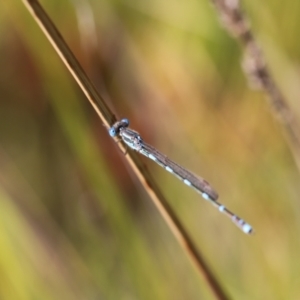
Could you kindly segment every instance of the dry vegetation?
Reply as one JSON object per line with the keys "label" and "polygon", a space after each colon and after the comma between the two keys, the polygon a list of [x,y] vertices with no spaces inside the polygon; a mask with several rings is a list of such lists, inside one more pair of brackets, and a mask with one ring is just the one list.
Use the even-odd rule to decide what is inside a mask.
{"label": "dry vegetation", "polygon": [[[151,162],[144,160],[170,204],[176,212],[221,283],[232,299],[298,299],[300,295],[300,238],[299,198],[300,176],[283,127],[274,117],[264,93],[250,89],[241,67],[243,55],[240,45],[220,25],[217,13],[209,1],[116,1],[44,0],[42,3],[102,96],[118,116],[129,118],[133,127],[149,142],[178,162],[207,179],[219,192],[221,201],[252,224],[256,231],[254,236],[246,236],[195,193]],[[120,152],[109,137],[104,126],[20,0],[1,3],[0,16],[0,256],[1,275],[0,299],[215,299],[210,289],[196,271],[127,165]],[[277,0],[261,1],[243,1],[244,8],[274,78],[296,119],[300,113],[298,101],[300,95],[298,67],[300,44],[298,37],[300,2],[290,1],[284,4]]]}

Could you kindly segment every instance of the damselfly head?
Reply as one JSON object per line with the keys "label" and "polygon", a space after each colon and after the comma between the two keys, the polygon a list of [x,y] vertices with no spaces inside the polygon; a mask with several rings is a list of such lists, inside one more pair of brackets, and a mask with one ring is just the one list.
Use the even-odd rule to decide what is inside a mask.
{"label": "damselfly head", "polygon": [[114,137],[119,134],[120,128],[127,127],[129,126],[129,120],[125,118],[120,121],[116,122],[109,130],[109,135],[112,137]]}

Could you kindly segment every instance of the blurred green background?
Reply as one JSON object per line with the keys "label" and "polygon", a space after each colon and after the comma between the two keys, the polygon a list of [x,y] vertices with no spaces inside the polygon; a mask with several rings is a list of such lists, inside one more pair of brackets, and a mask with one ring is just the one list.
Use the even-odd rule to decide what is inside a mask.
{"label": "blurred green background", "polygon": [[[118,117],[127,117],[145,140],[179,163],[205,178],[218,190],[221,202],[254,226],[255,236],[246,236],[199,196],[151,161],[144,160],[169,202],[191,234],[210,266],[233,299],[300,299],[300,178],[280,125],[272,116],[264,94],[250,89],[240,65],[242,55],[239,45],[221,28],[217,15],[209,0],[165,1],[109,0],[73,0],[46,1],[42,3],[101,94]],[[130,169],[94,111],[20,0],[4,1],[0,7],[0,271],[0,299],[214,299],[209,289],[175,239]],[[300,76],[299,1],[247,1],[243,4],[275,78],[295,114],[299,116]]]}

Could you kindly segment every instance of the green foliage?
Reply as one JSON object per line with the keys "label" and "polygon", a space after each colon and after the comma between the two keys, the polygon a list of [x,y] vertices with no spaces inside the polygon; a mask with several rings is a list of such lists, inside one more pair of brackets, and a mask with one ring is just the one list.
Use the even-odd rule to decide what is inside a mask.
{"label": "green foliage", "polygon": [[[43,1],[45,8],[106,101],[122,117],[129,117],[132,125],[145,139],[170,157],[208,180],[219,192],[221,202],[253,225],[257,233],[252,237],[246,236],[196,194],[151,162],[145,161],[155,176],[168,200],[188,229],[222,284],[234,299],[296,299],[300,298],[299,237],[300,230],[299,205],[299,175],[283,136],[283,130],[271,115],[267,101],[262,93],[250,90],[240,66],[241,52],[238,46],[219,25],[216,13],[208,1],[65,1]],[[200,278],[131,172],[90,105],[22,3],[16,0],[6,2],[0,10],[0,276],[0,299],[214,299],[204,281]],[[246,11],[278,84],[287,96],[295,114],[299,116],[299,77],[297,63],[300,58],[297,31],[300,25],[298,1],[283,4],[272,0],[266,2],[250,1],[244,2]]]}

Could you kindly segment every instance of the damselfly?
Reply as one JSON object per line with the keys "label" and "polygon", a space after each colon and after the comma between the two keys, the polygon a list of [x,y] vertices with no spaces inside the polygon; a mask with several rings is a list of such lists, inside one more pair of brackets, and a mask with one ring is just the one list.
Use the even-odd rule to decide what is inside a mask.
{"label": "damselfly", "polygon": [[171,160],[152,146],[144,142],[140,136],[139,133],[129,128],[129,119],[123,119],[117,122],[108,130],[111,137],[119,136],[130,148],[139,152],[155,162],[166,170],[174,175],[186,184],[201,194],[204,199],[208,201],[220,211],[230,218],[232,222],[244,232],[250,235],[253,231],[252,227],[242,219],[228,209],[223,205],[217,201],[218,197],[217,193],[206,180],[194,174]]}

